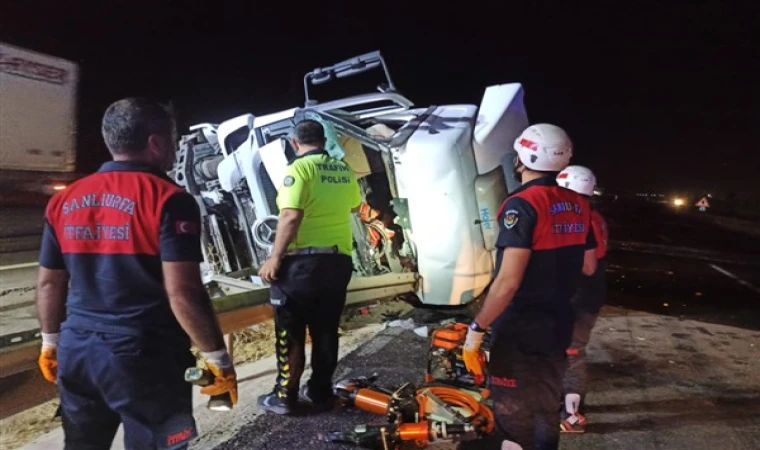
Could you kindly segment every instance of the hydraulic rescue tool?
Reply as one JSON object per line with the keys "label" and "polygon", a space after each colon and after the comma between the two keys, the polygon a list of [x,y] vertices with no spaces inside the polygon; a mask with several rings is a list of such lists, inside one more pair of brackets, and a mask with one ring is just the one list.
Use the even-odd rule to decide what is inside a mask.
{"label": "hydraulic rescue tool", "polygon": [[[184,376],[185,381],[201,387],[205,387],[214,383],[214,375],[206,368],[196,367],[186,368]],[[232,401],[229,393],[225,393],[219,395],[211,396],[207,404],[208,409],[215,411],[230,411],[233,407]]]}
{"label": "hydraulic rescue tool", "polygon": [[330,433],[325,437],[328,442],[350,443],[365,448],[385,450],[398,447],[403,441],[412,441],[420,447],[424,447],[427,443],[442,440],[460,440],[475,439],[479,434],[488,433],[494,428],[494,419],[492,411],[482,402],[486,399],[475,391],[468,392],[454,387],[428,384],[418,388],[408,383],[393,391],[374,385],[377,375],[340,381],[335,385],[335,393],[346,405],[386,417],[387,424],[373,424],[358,426],[353,431],[345,433],[339,432]]}
{"label": "hydraulic rescue tool", "polygon": [[[461,323],[450,323],[432,332],[428,359],[427,372],[425,378],[427,382],[435,382],[467,389],[484,389],[486,384],[487,372],[480,376],[473,375],[466,368],[462,353],[462,348],[467,335],[468,325]],[[490,334],[485,334],[480,356],[482,367],[487,368],[488,356],[488,345]]]}
{"label": "hydraulic rescue tool", "polygon": [[424,448],[428,442],[452,439],[457,436],[475,432],[475,427],[470,424],[448,424],[444,422],[421,421],[415,423],[358,425],[353,432],[345,433],[330,433],[327,440],[334,443],[352,444],[363,448],[388,450],[398,448],[403,441],[414,441],[418,447]]}
{"label": "hydraulic rescue tool", "polygon": [[[334,392],[343,403],[371,413],[386,417],[388,423],[360,425],[350,432],[330,432],[324,439],[329,442],[353,444],[363,448],[388,450],[398,448],[403,442],[413,442],[422,449],[429,443],[442,440],[469,440],[491,432],[495,425],[493,413],[486,403],[490,393],[486,387],[486,375],[475,377],[467,371],[462,356],[462,348],[467,332],[467,324],[453,323],[444,326],[432,333],[425,384],[417,389],[409,382],[394,390],[389,390],[376,385],[377,375],[350,379],[335,383]],[[488,357],[485,349],[480,356],[485,369]]]}

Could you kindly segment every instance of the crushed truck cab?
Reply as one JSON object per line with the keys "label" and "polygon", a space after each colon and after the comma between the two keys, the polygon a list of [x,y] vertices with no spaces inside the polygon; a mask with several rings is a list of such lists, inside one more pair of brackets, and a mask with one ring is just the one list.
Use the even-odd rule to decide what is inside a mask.
{"label": "crushed truck cab", "polygon": [[[511,144],[528,123],[521,86],[518,82],[487,87],[480,105],[451,105],[419,107],[396,91],[380,52],[373,52],[307,73],[304,79],[306,106],[261,116],[247,114],[216,124],[207,123],[191,127],[191,133],[181,138],[177,162],[169,175],[198,199],[203,217],[204,276],[208,280],[221,277],[242,278],[251,276],[264,261],[273,244],[278,214],[276,195],[283,182],[285,166],[296,156],[288,137],[296,122],[304,118],[315,119],[325,126],[328,153],[345,161],[358,176],[364,204],[353,220],[354,246],[354,277],[350,286],[373,286],[378,289],[413,278],[415,293],[423,304],[435,305],[463,305],[480,296],[488,285],[494,266],[498,207],[517,182],[513,179],[514,152]],[[309,87],[377,68],[383,68],[387,82],[375,92],[323,102],[310,98]]]}

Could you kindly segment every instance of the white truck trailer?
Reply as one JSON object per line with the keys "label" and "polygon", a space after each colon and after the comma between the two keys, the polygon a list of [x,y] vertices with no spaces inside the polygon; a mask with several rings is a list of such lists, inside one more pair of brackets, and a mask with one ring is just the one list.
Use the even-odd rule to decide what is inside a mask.
{"label": "white truck trailer", "polygon": [[5,196],[18,192],[31,192],[43,194],[50,194],[75,178],[77,109],[77,90],[79,71],[77,63],[0,42],[0,188]]}

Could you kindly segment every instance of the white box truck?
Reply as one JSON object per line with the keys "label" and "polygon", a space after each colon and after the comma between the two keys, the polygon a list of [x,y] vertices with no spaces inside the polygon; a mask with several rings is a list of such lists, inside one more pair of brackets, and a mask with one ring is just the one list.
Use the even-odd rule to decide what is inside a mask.
{"label": "white box truck", "polygon": [[5,196],[18,192],[32,192],[48,194],[57,189],[61,189],[76,176],[76,145],[78,65],[73,62],[21,48],[0,42],[0,188]]}

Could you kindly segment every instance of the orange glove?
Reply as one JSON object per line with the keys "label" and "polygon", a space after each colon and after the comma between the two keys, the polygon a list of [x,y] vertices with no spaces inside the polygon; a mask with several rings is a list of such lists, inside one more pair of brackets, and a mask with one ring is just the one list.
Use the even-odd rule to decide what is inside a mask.
{"label": "orange glove", "polygon": [[214,383],[201,389],[202,394],[210,396],[216,396],[229,393],[230,399],[233,406],[237,403],[238,397],[238,388],[236,372],[233,366],[223,369],[212,363],[206,362],[207,368],[215,376]]}
{"label": "orange glove", "polygon": [[484,369],[482,360],[480,356],[480,349],[485,331],[475,331],[471,326],[468,330],[463,348],[463,358],[467,371],[476,376],[484,376]]}
{"label": "orange glove", "polygon": [[45,379],[49,382],[55,384],[57,380],[57,357],[56,346],[46,348],[44,346],[39,357],[38,362],[39,367]]}

